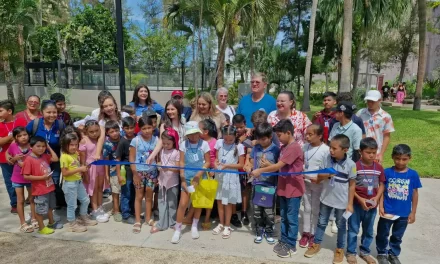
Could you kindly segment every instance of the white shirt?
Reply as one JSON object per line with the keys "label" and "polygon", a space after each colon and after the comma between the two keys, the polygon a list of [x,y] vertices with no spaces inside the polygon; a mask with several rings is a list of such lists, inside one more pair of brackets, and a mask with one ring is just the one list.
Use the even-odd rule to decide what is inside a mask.
{"label": "white shirt", "polygon": [[98,109],[93,110],[91,114],[91,118],[98,121],[99,119],[100,112],[100,108],[96,108]]}
{"label": "white shirt", "polygon": [[[210,151],[210,148],[207,142],[203,140],[202,139],[202,143],[200,147],[203,153],[205,154]],[[181,143],[183,144],[179,144],[179,148],[182,152],[186,153],[186,150],[187,151],[185,142]],[[193,144],[188,141],[189,143],[189,148],[193,149],[197,149],[199,147],[199,143]]]}
{"label": "white shirt", "polygon": [[218,110],[225,114],[228,114],[230,118],[230,122],[232,123],[232,119],[233,117],[236,113],[235,109],[232,106],[228,105],[227,106],[225,109],[221,109],[218,105],[216,106]]}
{"label": "white shirt", "polygon": [[[237,144],[237,152],[238,156],[246,155],[245,154],[244,146],[241,144]],[[221,139],[217,140],[215,145],[215,149],[218,150],[223,147],[224,141],[224,139]],[[230,146],[229,144],[228,146]]]}

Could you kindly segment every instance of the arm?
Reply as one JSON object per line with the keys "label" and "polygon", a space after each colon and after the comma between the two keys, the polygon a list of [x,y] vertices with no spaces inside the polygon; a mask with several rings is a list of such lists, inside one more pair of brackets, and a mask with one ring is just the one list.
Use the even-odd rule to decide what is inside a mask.
{"label": "arm", "polygon": [[356,184],[355,179],[350,179],[349,182],[349,191],[348,204],[346,210],[352,213],[353,213],[353,203],[355,192],[355,186]]}
{"label": "arm", "polygon": [[412,204],[412,209],[410,214],[408,218],[408,220],[409,224],[413,224],[416,220],[416,217],[415,217],[417,209],[418,203],[418,189],[414,189],[413,191]]}
{"label": "arm", "polygon": [[188,188],[186,181],[184,172],[185,162],[185,152],[181,151],[179,151],[180,153],[180,167],[183,169],[180,169],[180,174],[181,186],[186,193],[188,193],[187,186]]}
{"label": "arm", "polygon": [[101,157],[102,152],[105,139],[105,128],[104,126],[100,126],[100,130],[101,130],[100,136],[98,140],[97,145],[95,156],[95,160],[99,160]]}
{"label": "arm", "polygon": [[13,139],[12,135],[9,135],[5,137],[1,137],[0,140],[0,146],[2,146],[8,143],[10,143],[14,140]]}
{"label": "arm", "polygon": [[383,194],[385,187],[384,183],[382,182],[380,182],[379,185],[378,192],[377,190],[377,195],[373,198],[370,200],[374,200],[378,205],[379,203],[379,202]]}
{"label": "arm", "polygon": [[[135,187],[140,187],[141,182],[140,178],[137,173],[136,165],[134,164],[130,164],[130,167],[133,173],[133,183]],[[134,163],[136,159],[136,151],[135,147],[131,146],[130,145],[129,152],[129,162]]]}
{"label": "arm", "polygon": [[[210,155],[209,151],[204,154],[204,160],[205,162],[202,168],[205,169],[210,167]],[[198,172],[193,179],[193,185],[195,188],[198,184],[200,179],[205,171],[202,170]]]}
{"label": "arm", "polygon": [[79,167],[75,169],[70,170],[66,168],[63,167],[61,168],[62,174],[65,178],[66,177],[73,175],[77,173],[82,173],[87,171],[87,167],[86,166],[83,166]]}
{"label": "arm", "polygon": [[[159,136],[158,139],[158,141],[153,151],[149,156],[146,161],[147,164],[151,164],[154,160],[162,148],[163,144],[162,142],[162,138]],[[160,131],[159,135],[161,135],[164,131],[164,125],[163,123],[160,127]]]}
{"label": "arm", "polygon": [[49,151],[51,156],[51,160],[49,161],[54,162],[58,162],[59,160],[58,156],[57,155],[52,149],[48,143],[47,146],[47,147]]}
{"label": "arm", "polygon": [[385,215],[383,203],[384,197],[384,195],[383,195],[379,197],[378,206],[379,204],[379,215],[383,217]]}
{"label": "arm", "polygon": [[239,156],[238,164],[227,164],[222,168],[225,169],[242,169],[244,165],[244,163],[245,155],[240,155],[242,156]]}
{"label": "arm", "polygon": [[275,172],[279,171],[280,169],[286,165],[287,164],[281,161],[278,161],[278,163],[274,164],[271,165],[266,167],[257,169],[252,171],[251,174],[253,176],[257,178],[260,177],[260,176],[262,173]]}
{"label": "arm", "polygon": [[383,144],[381,150],[381,151],[377,156],[377,160],[378,160],[381,165],[383,161],[384,152],[385,153],[386,151],[390,141],[390,137],[391,133],[388,132],[383,134]]}
{"label": "arm", "polygon": [[50,175],[40,176],[27,175],[23,175],[23,176],[25,180],[34,181],[43,180],[47,180],[51,177]]}

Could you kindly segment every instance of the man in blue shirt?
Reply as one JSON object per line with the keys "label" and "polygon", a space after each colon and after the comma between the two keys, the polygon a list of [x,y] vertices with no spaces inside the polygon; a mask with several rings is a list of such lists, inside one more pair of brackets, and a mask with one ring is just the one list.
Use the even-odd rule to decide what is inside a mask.
{"label": "man in blue shirt", "polygon": [[248,128],[253,128],[253,123],[252,125],[251,118],[252,114],[258,110],[264,110],[268,114],[276,109],[276,100],[271,95],[264,93],[267,86],[267,79],[264,73],[257,73],[252,76],[251,85],[252,93],[243,97],[240,101],[237,109],[236,113],[244,115],[246,120],[246,124]]}

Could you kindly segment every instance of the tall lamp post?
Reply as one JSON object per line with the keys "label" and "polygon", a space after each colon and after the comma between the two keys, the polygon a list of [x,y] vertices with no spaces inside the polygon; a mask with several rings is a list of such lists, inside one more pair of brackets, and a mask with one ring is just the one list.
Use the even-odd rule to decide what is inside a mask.
{"label": "tall lamp post", "polygon": [[116,20],[117,32],[116,36],[117,48],[118,57],[119,71],[119,78],[120,94],[121,106],[126,104],[126,97],[125,74],[125,64],[124,51],[123,32],[122,9],[122,7],[121,0],[115,0],[116,14]]}

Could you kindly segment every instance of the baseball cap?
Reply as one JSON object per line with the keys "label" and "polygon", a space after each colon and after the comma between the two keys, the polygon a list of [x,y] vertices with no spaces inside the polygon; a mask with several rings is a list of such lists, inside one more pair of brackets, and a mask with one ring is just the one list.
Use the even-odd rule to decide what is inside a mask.
{"label": "baseball cap", "polygon": [[147,117],[157,117],[157,115],[155,111],[153,109],[149,108],[148,109],[143,112],[142,111],[142,116]]}
{"label": "baseball cap", "polygon": [[353,103],[346,101],[340,101],[336,107],[337,108],[333,108],[334,111],[338,111],[343,112],[349,114],[353,114],[353,113],[356,109],[356,105],[353,104]]}
{"label": "baseball cap", "polygon": [[185,136],[192,134],[198,133],[202,133],[199,127],[199,126],[198,122],[194,121],[189,121],[184,125],[185,131]]}
{"label": "baseball cap", "polygon": [[382,97],[381,93],[379,91],[375,90],[371,90],[367,92],[365,97],[364,100],[367,101],[367,100],[371,101],[375,101],[375,102],[380,100]]}
{"label": "baseball cap", "polygon": [[171,97],[179,96],[183,98],[183,96],[184,96],[182,91],[179,90],[175,90],[171,93]]}

